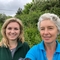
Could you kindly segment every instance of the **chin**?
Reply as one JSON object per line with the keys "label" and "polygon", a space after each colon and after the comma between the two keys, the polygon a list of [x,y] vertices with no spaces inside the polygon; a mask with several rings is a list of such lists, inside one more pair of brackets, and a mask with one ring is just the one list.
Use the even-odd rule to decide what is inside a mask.
{"label": "chin", "polygon": [[17,40],[15,39],[8,39],[12,41]]}
{"label": "chin", "polygon": [[44,42],[47,44],[51,44],[53,42],[48,41],[50,42]]}

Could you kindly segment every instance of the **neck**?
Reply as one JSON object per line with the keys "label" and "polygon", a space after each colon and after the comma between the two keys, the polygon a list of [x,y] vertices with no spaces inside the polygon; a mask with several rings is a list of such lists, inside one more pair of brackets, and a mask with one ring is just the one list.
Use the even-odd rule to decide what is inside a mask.
{"label": "neck", "polygon": [[17,40],[13,41],[9,41],[9,48],[10,50],[16,48],[17,44]]}
{"label": "neck", "polygon": [[52,42],[54,43],[45,44],[45,47],[48,60],[52,60],[53,55],[56,49],[56,42]]}
{"label": "neck", "polygon": [[56,47],[56,42],[54,42],[50,44],[45,44],[45,49],[48,51],[55,51]]}

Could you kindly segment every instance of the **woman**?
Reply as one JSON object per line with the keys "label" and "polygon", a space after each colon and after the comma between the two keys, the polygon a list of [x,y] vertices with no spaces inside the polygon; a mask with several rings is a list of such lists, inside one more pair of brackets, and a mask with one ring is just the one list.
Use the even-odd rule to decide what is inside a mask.
{"label": "woman", "polygon": [[60,60],[60,45],[56,39],[57,39],[57,36],[60,32],[60,20],[58,16],[54,14],[50,13],[46,13],[42,15],[41,15],[38,22],[38,29],[40,33],[42,40],[42,42],[32,47],[28,52],[26,56],[26,58],[30,58],[32,60]]}
{"label": "woman", "polygon": [[23,25],[21,21],[22,20],[20,20],[16,18],[10,18],[6,20],[3,25],[1,31],[3,37],[0,43],[0,60],[19,60],[20,58],[24,58],[28,50],[30,49],[28,44],[25,42],[24,41],[23,29]]}

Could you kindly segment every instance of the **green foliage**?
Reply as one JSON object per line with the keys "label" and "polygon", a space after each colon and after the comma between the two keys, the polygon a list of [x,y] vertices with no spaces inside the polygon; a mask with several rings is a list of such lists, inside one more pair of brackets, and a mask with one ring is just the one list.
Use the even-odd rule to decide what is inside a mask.
{"label": "green foliage", "polygon": [[4,14],[0,14],[0,41],[2,39],[1,30],[2,26],[4,22],[7,18],[11,18],[13,16],[7,16]]}
{"label": "green foliage", "polygon": [[6,15],[4,14],[0,14],[0,23],[3,23],[6,18]]}
{"label": "green foliage", "polygon": [[37,30],[37,28],[31,28],[27,27],[29,28],[25,28],[25,39],[28,43],[29,42],[30,47],[31,47],[36,44],[40,42],[41,41],[39,33]]}
{"label": "green foliage", "polygon": [[2,25],[7,18],[11,18],[13,16],[7,16],[4,14],[0,14],[0,25],[2,22]]}
{"label": "green foliage", "polygon": [[[59,1],[55,0],[49,0],[51,1],[45,0],[47,1],[43,0],[44,1],[40,0],[35,0],[37,1],[33,0],[34,1],[30,4],[25,5],[23,12],[24,13],[20,15],[16,15],[16,17],[17,17],[22,20],[22,21],[24,25],[24,32],[25,40],[29,43],[30,47],[31,47],[36,44],[40,42],[41,40],[41,38],[37,28],[37,23],[40,16],[42,14],[46,12],[49,12],[54,13],[60,16],[60,6]],[[58,41],[60,39],[58,35]]]}
{"label": "green foliage", "polygon": [[0,23],[0,41],[2,37],[1,33],[1,29],[2,23]]}
{"label": "green foliage", "polygon": [[28,13],[30,14],[23,14],[19,16],[20,15],[16,15],[16,17],[17,17],[22,20],[22,21],[24,25],[24,32],[25,40],[29,43],[30,47],[31,47],[36,44],[40,42],[41,40],[41,38],[37,28],[37,24],[39,16],[44,12],[38,13],[41,11],[38,10],[36,11],[32,11]]}
{"label": "green foliage", "polygon": [[23,9],[19,8],[16,14],[20,15],[21,13],[22,15],[22,10]]}
{"label": "green foliage", "polygon": [[57,38],[60,43],[60,33]]}
{"label": "green foliage", "polygon": [[27,3],[24,7],[23,13],[26,14],[28,14],[32,5],[34,4],[30,3],[32,4]]}
{"label": "green foliage", "polygon": [[60,8],[58,7],[52,7],[50,11],[58,15],[59,17],[60,15]]}
{"label": "green foliage", "polygon": [[[24,6],[24,10],[18,9],[18,10],[15,16],[16,17],[22,20],[22,21],[24,25],[24,31],[25,41],[27,41],[30,46],[31,47],[36,44],[40,42],[41,42],[41,37],[39,32],[37,28],[37,23],[39,18],[41,14],[48,12],[54,13],[58,15],[59,17],[60,15],[60,0],[33,0],[29,5],[29,3]],[[58,42],[60,40],[59,36],[60,36],[60,35],[59,35],[57,39],[58,39]],[[1,26],[0,25],[0,27],[1,27]],[[0,35],[0,37],[1,37],[1,36]]]}

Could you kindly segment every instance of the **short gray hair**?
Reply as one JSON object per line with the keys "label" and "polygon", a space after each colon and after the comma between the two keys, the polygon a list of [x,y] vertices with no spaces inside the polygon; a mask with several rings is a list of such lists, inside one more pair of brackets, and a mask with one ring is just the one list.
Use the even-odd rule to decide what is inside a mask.
{"label": "short gray hair", "polygon": [[56,14],[50,13],[45,13],[39,17],[38,25],[38,29],[40,32],[40,25],[41,21],[45,20],[47,20],[45,19],[50,20],[54,22],[56,26],[59,31],[60,34],[60,19]]}

